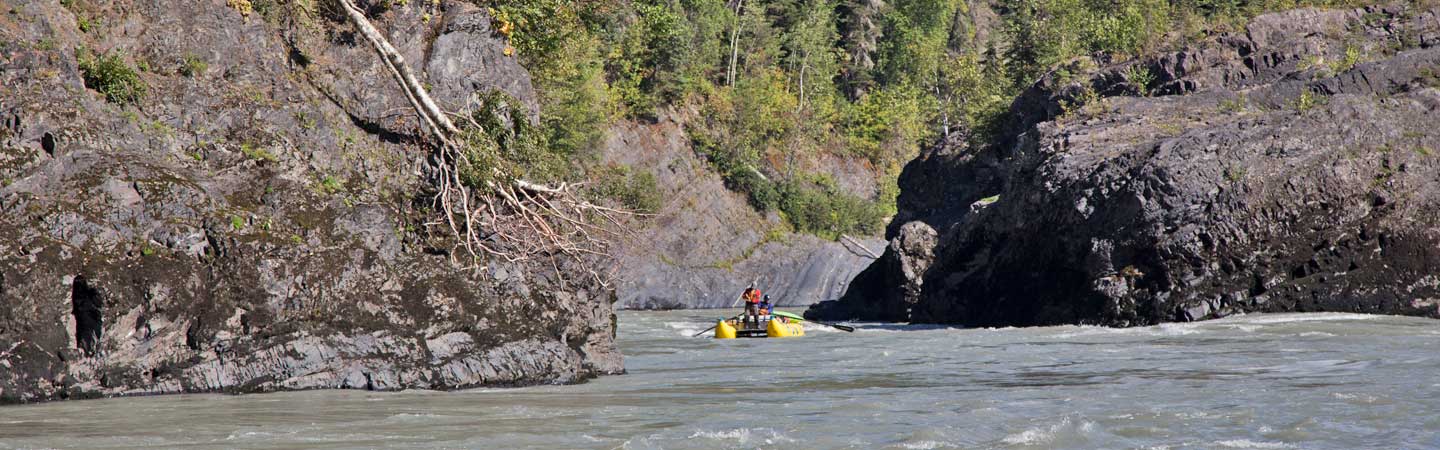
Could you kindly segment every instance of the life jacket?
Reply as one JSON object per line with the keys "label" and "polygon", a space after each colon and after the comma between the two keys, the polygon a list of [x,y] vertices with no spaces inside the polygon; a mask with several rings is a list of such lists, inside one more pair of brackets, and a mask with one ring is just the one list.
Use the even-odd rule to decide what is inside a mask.
{"label": "life jacket", "polygon": [[746,298],[746,304],[758,304],[762,297],[760,291],[757,289],[751,289]]}

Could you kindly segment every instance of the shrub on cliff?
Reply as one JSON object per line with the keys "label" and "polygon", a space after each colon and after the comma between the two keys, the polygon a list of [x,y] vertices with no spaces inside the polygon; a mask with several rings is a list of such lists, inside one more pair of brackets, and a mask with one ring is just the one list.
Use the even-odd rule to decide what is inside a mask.
{"label": "shrub on cliff", "polygon": [[779,208],[795,229],[829,239],[838,239],[841,234],[857,234],[868,235],[880,233],[883,224],[884,208],[875,202],[841,192],[831,186],[821,186],[801,181],[792,181],[784,184],[779,188],[780,195]]}
{"label": "shrub on cliff", "polygon": [[596,185],[592,192],[601,199],[613,199],[628,209],[638,212],[650,214],[656,213],[662,205],[662,198],[654,175],[648,172],[640,171],[635,171],[626,166],[609,166],[595,173]]}
{"label": "shrub on cliff", "polygon": [[794,230],[829,239],[836,239],[842,234],[857,234],[868,235],[880,233],[886,215],[893,214],[894,196],[890,189],[884,189],[878,200],[870,200],[842,192],[828,176],[800,174],[790,179],[774,181],[766,177],[752,164],[738,157],[737,153],[722,150],[704,134],[692,132],[693,143],[709,160],[730,189],[744,193],[752,207],[760,211],[778,211]]}
{"label": "shrub on cliff", "polygon": [[546,134],[529,121],[519,101],[499,90],[494,90],[480,95],[480,107],[470,115],[469,120],[480,126],[468,128],[463,135],[470,164],[461,168],[461,178],[464,183],[475,189],[487,189],[487,183],[493,182],[497,172],[511,173],[527,179],[547,182],[566,179],[572,176],[574,167],[566,162],[567,155],[558,148],[549,145]]}
{"label": "shrub on cliff", "polygon": [[147,90],[147,86],[136,70],[127,65],[120,54],[110,53],[98,56],[82,48],[76,51],[78,64],[86,87],[101,93],[108,101],[118,104],[135,104],[143,97]]}

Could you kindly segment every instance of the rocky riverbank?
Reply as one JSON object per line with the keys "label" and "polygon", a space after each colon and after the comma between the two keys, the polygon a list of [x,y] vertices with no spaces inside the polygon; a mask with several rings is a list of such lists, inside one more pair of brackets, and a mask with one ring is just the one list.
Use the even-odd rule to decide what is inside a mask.
{"label": "rocky riverbank", "polygon": [[[491,261],[472,268],[454,262],[448,248],[429,241],[430,196],[421,176],[429,167],[407,101],[373,53],[324,9],[314,14],[254,9],[250,2],[17,2],[0,15],[0,298],[0,402],[184,392],[250,392],[318,388],[401,389],[572,382],[624,370],[614,339],[613,291],[581,277],[561,277],[568,268]],[[538,108],[528,75],[491,31],[483,9],[447,1],[443,7],[370,8],[381,26],[446,107],[463,111],[480,91],[503,90],[532,113]]]}
{"label": "rocky riverbank", "polygon": [[882,258],[859,275],[842,300],[816,305],[807,317],[951,323],[979,326],[1015,326],[1079,323],[1125,326],[1206,319],[1244,312],[1337,311],[1440,317],[1440,234],[1435,233],[1440,204],[1440,135],[1433,130],[1440,108],[1440,9],[1406,3],[1349,10],[1302,9],[1257,17],[1241,32],[1215,35],[1181,49],[1130,62],[1088,70],[1081,64],[1051,73],[1013,103],[1008,125],[987,142],[947,141],[908,165],[901,177],[900,212],[888,229],[889,246]]}

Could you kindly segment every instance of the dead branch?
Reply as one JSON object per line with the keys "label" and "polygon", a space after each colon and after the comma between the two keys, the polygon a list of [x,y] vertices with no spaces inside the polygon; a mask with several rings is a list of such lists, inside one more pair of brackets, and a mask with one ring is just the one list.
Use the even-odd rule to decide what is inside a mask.
{"label": "dead branch", "polygon": [[[352,0],[339,0],[349,20],[378,54],[414,109],[421,126],[437,140],[433,181],[437,190],[432,203],[444,215],[443,220],[428,221],[427,225],[443,225],[471,258],[495,257],[508,262],[520,262],[545,257],[562,283],[567,282],[559,258],[568,258],[581,264],[581,270],[603,286],[608,286],[612,272],[596,270],[593,260],[610,258],[611,239],[625,226],[621,217],[641,216],[637,213],[596,205],[585,201],[572,185],[551,186],[527,181],[496,168],[490,169],[492,179],[478,191],[471,188],[462,174],[479,170],[469,158],[472,151],[447,112],[439,107],[385,36],[373,26]],[[479,123],[464,114],[455,116],[464,119],[471,130],[484,132]]]}
{"label": "dead branch", "polygon": [[868,256],[872,259],[878,259],[881,255],[877,254],[873,251],[866,247],[856,239],[848,235],[842,234],[841,237],[843,241],[854,247],[858,248],[865,253],[865,256]]}

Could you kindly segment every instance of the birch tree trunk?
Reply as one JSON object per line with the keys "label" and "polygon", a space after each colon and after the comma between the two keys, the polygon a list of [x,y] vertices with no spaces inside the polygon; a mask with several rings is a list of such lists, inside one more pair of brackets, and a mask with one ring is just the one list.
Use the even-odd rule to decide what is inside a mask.
{"label": "birch tree trunk", "polygon": [[744,0],[740,0],[736,8],[736,22],[732,31],[731,42],[731,54],[729,66],[727,73],[727,85],[733,86],[736,75],[736,67],[738,55],[738,37],[743,21],[743,10]]}
{"label": "birch tree trunk", "polygon": [[337,0],[342,6],[350,21],[380,55],[404,89],[416,110],[441,138],[446,140],[459,132],[442,109],[438,107],[426,90],[409,68],[402,56],[370,22],[352,0]]}
{"label": "birch tree trunk", "polygon": [[[468,253],[478,261],[481,253],[513,262],[536,258],[547,258],[561,283],[568,283],[555,258],[563,256],[574,258],[594,280],[608,287],[612,274],[590,260],[595,257],[610,258],[611,241],[624,227],[620,217],[641,214],[592,204],[562,184],[556,187],[526,181],[497,167],[488,168],[496,180],[485,181],[483,188],[470,189],[461,171],[479,169],[471,163],[469,153],[474,150],[471,143],[454,139],[461,134],[445,111],[436,104],[400,54],[370,22],[352,0],[336,0],[345,11],[350,22],[378,53],[416,112],[422,125],[439,140],[435,203],[442,209],[443,222]],[[469,126],[477,129],[480,125],[471,119]],[[481,227],[489,233],[484,237],[480,236]]]}

